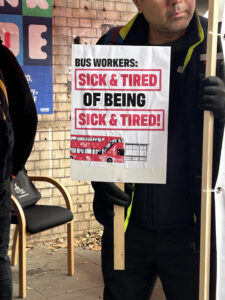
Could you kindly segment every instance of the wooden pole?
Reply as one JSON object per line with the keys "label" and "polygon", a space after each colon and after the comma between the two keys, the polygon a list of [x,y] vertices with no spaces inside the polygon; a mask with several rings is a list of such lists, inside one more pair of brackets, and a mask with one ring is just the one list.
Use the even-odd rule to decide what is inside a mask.
{"label": "wooden pole", "polygon": [[[114,270],[124,270],[125,268],[125,246],[124,227],[124,223],[125,211],[124,207],[118,206],[119,205],[114,205]],[[124,184],[122,183],[116,183],[117,186],[123,190],[124,190]]]}
{"label": "wooden pole", "polygon": [[[203,141],[203,148],[202,171],[202,184],[201,207],[201,230],[200,253],[200,269],[199,296],[199,300],[209,300],[209,290],[210,268],[210,251],[211,229],[211,210],[212,176],[212,167],[213,145],[213,136],[214,118],[213,113],[209,111],[205,111],[204,114]],[[216,75],[216,67],[217,45],[218,21],[218,15],[219,9],[218,4],[218,0],[209,0],[209,14],[208,25],[207,48],[206,73],[206,77]]]}

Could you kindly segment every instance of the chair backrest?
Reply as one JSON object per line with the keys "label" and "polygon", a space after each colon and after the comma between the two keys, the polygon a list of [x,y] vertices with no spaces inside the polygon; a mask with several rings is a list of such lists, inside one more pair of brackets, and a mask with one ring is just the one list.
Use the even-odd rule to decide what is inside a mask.
{"label": "chair backrest", "polygon": [[16,177],[12,179],[11,184],[11,192],[16,198],[20,203],[23,208],[29,207],[35,205],[40,198],[41,198],[41,194],[29,178],[27,174],[26,170],[21,170],[17,175]]}

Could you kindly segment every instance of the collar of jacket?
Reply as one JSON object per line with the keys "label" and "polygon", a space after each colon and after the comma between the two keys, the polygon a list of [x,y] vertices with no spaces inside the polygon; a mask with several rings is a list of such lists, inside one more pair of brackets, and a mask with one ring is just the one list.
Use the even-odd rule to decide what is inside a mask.
{"label": "collar of jacket", "polygon": [[[171,46],[172,53],[179,50],[187,50],[186,54],[182,68],[181,73],[184,72],[190,60],[195,49],[199,44],[203,42],[204,38],[204,31],[202,26],[200,22],[199,16],[195,13],[190,23],[184,36],[174,42],[165,44],[160,46]],[[119,34],[122,40],[121,44],[130,45],[149,45],[148,38],[148,34],[149,26],[147,22],[142,14],[136,14],[127,24],[120,29]]]}

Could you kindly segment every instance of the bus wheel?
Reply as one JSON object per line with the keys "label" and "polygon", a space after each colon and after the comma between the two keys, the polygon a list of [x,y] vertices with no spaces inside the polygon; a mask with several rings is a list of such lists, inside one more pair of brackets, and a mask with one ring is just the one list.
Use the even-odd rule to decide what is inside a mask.
{"label": "bus wheel", "polygon": [[112,163],[113,162],[112,158],[108,158],[107,161],[108,163]]}

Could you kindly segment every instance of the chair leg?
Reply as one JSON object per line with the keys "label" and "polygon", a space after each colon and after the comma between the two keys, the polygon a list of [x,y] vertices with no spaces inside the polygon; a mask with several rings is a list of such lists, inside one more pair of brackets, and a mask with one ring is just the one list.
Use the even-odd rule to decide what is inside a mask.
{"label": "chair leg", "polygon": [[11,266],[15,266],[17,265],[18,257],[19,240],[19,225],[16,225],[16,226],[13,239],[12,251],[11,262]]}
{"label": "chair leg", "polygon": [[26,296],[26,232],[24,228],[22,228],[19,233],[19,297],[21,298],[25,298]]}
{"label": "chair leg", "polygon": [[71,277],[74,273],[74,224],[72,220],[71,222],[67,224],[67,247],[68,253],[67,257],[68,261],[68,275],[71,275]]}

